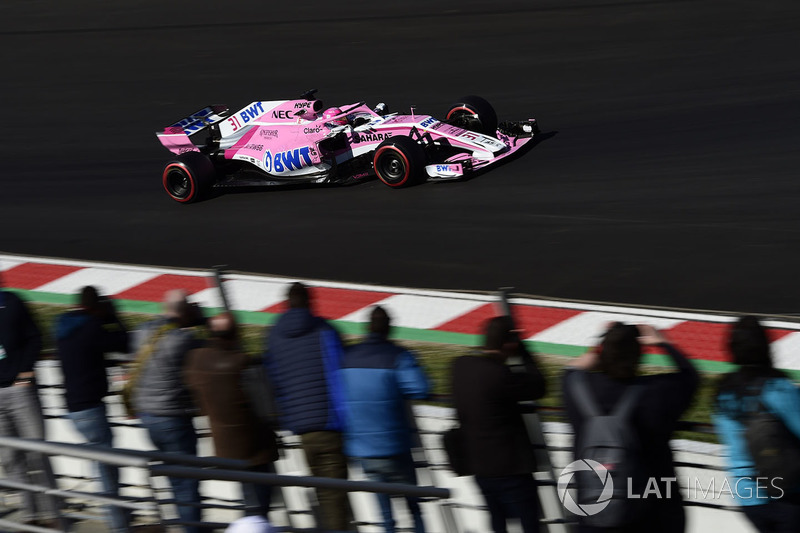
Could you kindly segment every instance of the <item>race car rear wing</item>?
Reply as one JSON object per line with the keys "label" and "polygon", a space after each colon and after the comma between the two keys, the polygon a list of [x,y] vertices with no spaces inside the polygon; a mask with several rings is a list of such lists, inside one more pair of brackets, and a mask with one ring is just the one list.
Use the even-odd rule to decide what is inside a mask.
{"label": "race car rear wing", "polygon": [[172,128],[181,128],[186,135],[191,135],[200,131],[205,128],[222,120],[229,115],[229,110],[227,106],[221,105],[210,105],[188,116],[165,128],[165,130]]}
{"label": "race car rear wing", "polygon": [[[199,151],[197,145],[190,140],[189,136],[193,135],[205,130],[221,121],[228,116],[230,112],[227,106],[221,105],[210,105],[167,127],[161,132],[156,133],[161,143],[168,149],[176,154],[188,151]],[[210,139],[200,144],[208,144]]]}

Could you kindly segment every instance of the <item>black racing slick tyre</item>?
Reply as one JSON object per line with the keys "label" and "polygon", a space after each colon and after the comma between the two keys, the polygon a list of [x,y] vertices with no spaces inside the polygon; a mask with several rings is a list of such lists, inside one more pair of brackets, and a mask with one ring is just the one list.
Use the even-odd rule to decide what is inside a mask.
{"label": "black racing slick tyre", "polygon": [[396,188],[406,187],[420,182],[423,178],[426,159],[424,148],[408,136],[393,136],[383,141],[377,148],[373,157],[374,170],[380,180],[389,187]]}
{"label": "black racing slick tyre", "polygon": [[191,203],[199,200],[207,196],[216,179],[216,170],[210,159],[205,155],[199,152],[187,152],[177,156],[166,164],[162,176],[162,183],[165,190],[172,199],[180,203]]}
{"label": "black racing slick tyre", "polygon": [[446,121],[450,124],[467,130],[492,136],[496,136],[498,122],[497,115],[491,104],[480,96],[470,95],[461,98],[451,105],[446,116]]}

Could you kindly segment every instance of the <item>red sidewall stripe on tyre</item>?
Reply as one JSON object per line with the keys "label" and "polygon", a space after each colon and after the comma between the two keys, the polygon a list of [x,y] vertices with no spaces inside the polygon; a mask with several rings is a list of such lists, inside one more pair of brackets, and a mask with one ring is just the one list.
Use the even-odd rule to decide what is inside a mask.
{"label": "red sidewall stripe on tyre", "polygon": [[473,115],[474,116],[478,116],[478,115],[474,110],[464,106],[462,106],[451,109],[448,113],[446,120],[449,120],[454,112],[459,111],[466,111]]}
{"label": "red sidewall stripe on tyre", "polygon": [[[164,188],[170,197],[179,202],[186,203],[192,200],[196,192],[195,178],[189,169],[184,165],[180,163],[171,163],[165,167],[162,177],[162,183]],[[177,167],[186,173],[189,178],[190,186],[190,193],[185,199],[181,199],[174,196],[167,185],[167,178],[169,171],[172,167]]]}
{"label": "red sidewall stripe on tyre", "polygon": [[[383,183],[391,187],[399,187],[406,183],[410,177],[411,173],[411,168],[409,160],[401,150],[393,146],[384,146],[375,153],[374,162],[377,162],[380,154],[387,150],[391,150],[400,155],[405,163],[405,173],[404,177],[400,182],[394,183],[390,183],[383,179],[383,178],[376,168],[376,173]],[[374,164],[374,166],[378,166]]]}

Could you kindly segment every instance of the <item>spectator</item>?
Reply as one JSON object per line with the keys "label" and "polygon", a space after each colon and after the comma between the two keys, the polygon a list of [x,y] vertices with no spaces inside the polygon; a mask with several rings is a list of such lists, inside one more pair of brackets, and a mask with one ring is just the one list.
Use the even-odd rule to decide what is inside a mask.
{"label": "spectator", "polygon": [[[112,431],[108,421],[104,398],[109,391],[106,367],[114,363],[105,360],[105,354],[111,352],[128,353],[128,333],[116,314],[112,301],[101,298],[94,286],[86,286],[78,293],[79,307],[61,315],[56,320],[56,344],[64,380],[67,416],[90,445],[113,447]],[[119,473],[117,467],[101,463],[96,465],[104,493],[112,498],[119,495]],[[115,533],[123,533],[128,530],[127,512],[121,507],[109,506],[107,511],[110,530]]]}
{"label": "spectator", "polygon": [[[411,452],[414,427],[413,421],[408,419],[407,399],[424,399],[429,393],[428,380],[413,353],[389,341],[390,319],[384,308],[375,307],[371,314],[368,337],[361,343],[347,348],[342,363],[342,377],[346,411],[345,453],[359,461],[367,478],[374,481],[401,483],[413,485],[417,483],[414,462]],[[390,494],[377,494],[384,521],[385,531],[395,533]],[[406,501],[414,521],[414,532],[421,533],[425,531],[418,498],[408,497]]]}
{"label": "spectator", "polygon": [[[276,437],[270,426],[259,419],[252,402],[246,393],[246,372],[251,362],[249,357],[239,349],[237,329],[233,317],[229,312],[214,317],[209,323],[211,338],[206,346],[189,352],[184,372],[186,381],[201,412],[208,416],[216,454],[220,457],[247,461],[254,472],[274,472],[273,462],[278,459]],[[246,514],[267,517],[270,507],[271,485],[241,483]]]}
{"label": "spectator", "polygon": [[[34,365],[39,357],[42,343],[40,332],[24,302],[14,293],[0,289],[0,435],[42,440],[45,435],[44,422],[34,374]],[[0,456],[7,478],[20,483],[32,483],[47,486],[55,482],[49,458],[39,452],[24,452],[5,447],[0,449]],[[51,526],[58,516],[58,503],[55,497],[23,491],[22,522]]]}
{"label": "spectator", "polygon": [[[164,304],[164,316],[146,324],[135,334],[134,345],[137,354],[132,379],[134,409],[157,449],[163,452],[197,455],[197,438],[193,424],[193,417],[196,410],[183,379],[183,367],[187,352],[200,345],[194,327],[198,322],[197,310],[187,302],[185,291],[173,290],[166,293]],[[177,504],[179,516],[182,522],[199,522],[201,516],[199,486],[198,480],[176,477],[169,477]],[[197,533],[199,529],[188,524],[185,528],[186,533]]]}
{"label": "spectator", "polygon": [[[767,491],[776,479],[757,481],[764,473],[758,472],[746,436],[748,419],[751,415],[766,410],[779,420],[788,431],[788,439],[794,440],[795,451],[800,444],[797,440],[800,436],[800,392],[786,374],[773,367],[768,336],[758,319],[752,316],[743,316],[733,325],[728,340],[728,348],[737,369],[722,378],[716,398],[713,419],[721,439],[728,449],[729,470],[733,478],[730,485],[735,488],[733,492],[747,517],[761,533],[800,531],[800,486],[787,486],[774,496]],[[779,449],[782,467],[797,469],[798,465],[792,465],[789,453]],[[784,476],[789,472],[779,472]]]}
{"label": "spectator", "polygon": [[[323,319],[312,314],[310,293],[303,283],[294,283],[289,287],[288,296],[289,309],[279,318],[268,334],[264,359],[266,369],[274,388],[283,428],[299,435],[309,468],[313,476],[347,479],[347,465],[342,442],[342,392],[338,372],[341,362],[343,347],[339,334]],[[350,514],[347,493],[339,490],[317,489],[321,518],[320,528],[327,530],[348,530]]]}
{"label": "spectator", "polygon": [[[464,437],[464,445],[467,468],[473,474],[489,508],[492,529],[496,533],[506,533],[508,519],[518,518],[525,533],[539,531],[539,510],[537,490],[532,476],[535,469],[535,458],[518,402],[538,399],[544,395],[545,389],[544,379],[535,362],[518,337],[509,316],[491,318],[486,324],[483,348],[479,352],[457,358],[452,368],[453,398]],[[514,370],[506,363],[512,355],[521,357],[522,365]]]}
{"label": "spectator", "polygon": [[[637,326],[613,323],[605,333],[599,349],[590,350],[575,363],[576,368],[566,371],[563,380],[564,405],[574,432],[574,451],[576,460],[585,458],[580,457],[586,423],[590,418],[581,407],[576,388],[581,387],[593,400],[600,412],[609,414],[632,386],[639,385],[637,399],[630,416],[632,432],[636,436],[639,450],[637,478],[655,480],[660,498],[637,499],[645,508],[637,508],[638,516],[612,530],[616,532],[680,532],[684,530],[685,519],[681,495],[675,482],[676,476],[669,440],[680,417],[689,406],[699,382],[698,373],[686,357],[653,327],[644,325]],[[637,376],[642,344],[658,346],[669,354],[677,368],[678,372],[643,376]],[[580,532],[606,531],[585,522],[589,519],[580,518]]]}

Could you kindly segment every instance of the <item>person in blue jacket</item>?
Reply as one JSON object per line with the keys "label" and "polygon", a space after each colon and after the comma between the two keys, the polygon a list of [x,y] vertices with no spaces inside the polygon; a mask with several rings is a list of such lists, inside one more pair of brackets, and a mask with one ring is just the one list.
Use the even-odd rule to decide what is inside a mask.
{"label": "person in blue jacket", "polygon": [[[408,400],[426,398],[430,390],[429,381],[413,353],[389,340],[390,328],[390,317],[382,307],[377,306],[372,310],[367,339],[346,349],[341,368],[345,409],[345,453],[360,463],[366,477],[372,481],[401,483],[415,485],[417,481],[412,453],[415,427],[409,417]],[[386,532],[395,532],[390,494],[377,494]],[[425,528],[417,498],[407,497],[406,501],[413,518],[415,533],[423,533]]]}
{"label": "person in blue jacket", "polygon": [[774,497],[767,493],[768,485],[772,480],[760,480],[745,438],[745,420],[748,414],[758,408],[759,403],[781,420],[788,430],[800,439],[800,392],[786,374],[772,366],[768,334],[755,316],[743,316],[732,327],[728,341],[728,348],[734,364],[738,365],[738,369],[722,378],[716,398],[713,420],[721,440],[728,447],[728,455],[731,491],[747,517],[760,532],[800,532],[800,487],[788,487],[781,497]]}
{"label": "person in blue jacket", "polygon": [[[343,344],[337,331],[325,320],[311,313],[311,293],[304,284],[298,282],[291,285],[288,292],[289,309],[280,316],[268,333],[264,362],[267,373],[273,388],[278,409],[280,426],[299,436],[312,476],[347,479],[347,463],[342,440],[343,418],[342,389],[338,372],[343,352]],[[347,492],[333,489],[317,489],[322,524],[318,526],[324,530],[340,531],[349,529],[350,516]]]}

